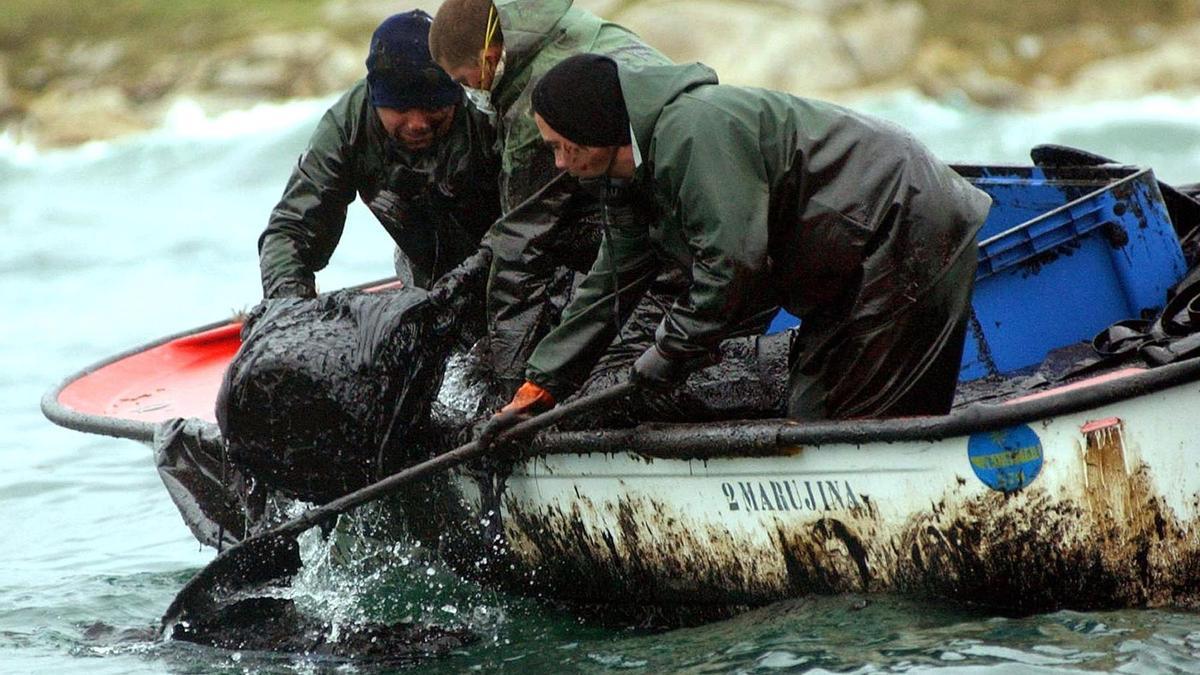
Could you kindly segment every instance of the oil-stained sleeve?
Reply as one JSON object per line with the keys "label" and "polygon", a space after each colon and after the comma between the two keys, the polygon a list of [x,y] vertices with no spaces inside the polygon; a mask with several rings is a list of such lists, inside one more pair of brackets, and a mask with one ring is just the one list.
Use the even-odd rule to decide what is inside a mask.
{"label": "oil-stained sleeve", "polygon": [[593,366],[609,346],[655,278],[661,264],[653,250],[645,225],[631,218],[622,223],[614,223],[607,228],[596,261],[563,313],[560,323],[539,343],[528,361],[525,377],[550,391],[557,400],[562,400],[580,387]]}
{"label": "oil-stained sleeve", "polygon": [[713,351],[750,306],[765,291],[768,261],[769,180],[757,133],[742,120],[699,100],[681,111],[664,110],[655,135],[655,177],[659,191],[674,195],[673,207],[692,257],[690,290],[679,297],[656,332],[656,345],[668,356],[693,356]]}
{"label": "oil-stained sleeve", "polygon": [[348,206],[356,197],[349,157],[351,150],[342,122],[346,118],[330,110],[320,120],[307,149],[300,157],[286,185],[281,199],[271,213],[268,224],[258,241],[260,265],[264,296],[269,298],[282,287],[291,283],[298,283],[315,290],[315,273],[326,266],[343,233]]}
{"label": "oil-stained sleeve", "polygon": [[550,174],[548,181],[531,193],[522,193],[523,201],[493,224],[487,235],[487,241],[493,253],[487,288],[487,313],[493,369],[497,377],[512,389],[522,378],[525,362],[533,348],[551,327],[552,319],[549,311],[552,279],[560,262],[555,254],[562,211],[571,196],[571,181],[564,173]]}

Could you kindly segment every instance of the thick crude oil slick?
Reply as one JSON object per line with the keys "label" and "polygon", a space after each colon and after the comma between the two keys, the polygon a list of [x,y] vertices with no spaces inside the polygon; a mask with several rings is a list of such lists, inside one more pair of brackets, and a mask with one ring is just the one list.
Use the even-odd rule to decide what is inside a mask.
{"label": "thick crude oil slick", "polygon": [[386,666],[409,665],[438,656],[471,643],[476,638],[467,630],[405,624],[388,625],[369,623],[338,627],[298,611],[290,600],[261,597],[237,602],[199,620],[175,627],[171,638],[229,650],[268,651],[337,658],[358,665]]}

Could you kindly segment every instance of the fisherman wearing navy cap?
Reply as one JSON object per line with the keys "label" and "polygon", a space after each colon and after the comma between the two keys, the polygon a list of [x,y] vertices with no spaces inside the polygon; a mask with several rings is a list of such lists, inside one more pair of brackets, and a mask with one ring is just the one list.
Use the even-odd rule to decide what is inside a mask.
{"label": "fisherman wearing navy cap", "polygon": [[264,298],[311,297],[316,294],[315,273],[326,266],[342,234],[349,204],[359,196],[397,243],[396,270],[405,282],[425,288],[477,251],[480,240],[499,213],[498,160],[493,151],[493,128],[485,115],[466,102],[464,92],[429,56],[428,33],[433,18],[420,9],[388,17],[374,32],[366,62],[367,76],[349,89],[321,118],[258,242]]}

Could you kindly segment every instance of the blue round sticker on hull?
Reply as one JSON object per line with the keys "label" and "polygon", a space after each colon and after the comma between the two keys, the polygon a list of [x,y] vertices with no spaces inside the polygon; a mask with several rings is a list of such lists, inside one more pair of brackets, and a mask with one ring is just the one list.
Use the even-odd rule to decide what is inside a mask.
{"label": "blue round sticker on hull", "polygon": [[993,489],[1004,492],[1013,492],[1028,486],[1039,474],[1043,461],[1043,453],[1040,439],[1030,427],[1023,425],[1017,427],[991,432],[970,435],[968,446],[968,454],[971,467],[980,480]]}

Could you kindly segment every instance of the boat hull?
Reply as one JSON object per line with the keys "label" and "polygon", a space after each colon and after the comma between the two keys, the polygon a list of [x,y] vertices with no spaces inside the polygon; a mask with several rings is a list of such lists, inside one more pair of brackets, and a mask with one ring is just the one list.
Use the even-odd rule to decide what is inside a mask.
{"label": "boat hull", "polygon": [[[1197,537],[1200,447],[1188,413],[1200,408],[1200,385],[1190,382],[1081,411],[1047,416],[1003,428],[923,440],[816,443],[781,447],[771,456],[749,446],[744,456],[689,458],[655,456],[648,452],[558,453],[531,458],[516,465],[504,485],[501,512],[508,564],[527,589],[576,602],[681,605],[756,605],[809,593],[898,592],[938,596],[1020,612],[1072,607],[1196,605],[1200,591],[1200,542]],[[490,511],[476,480],[460,473],[453,487],[476,513]]]}
{"label": "boat hull", "polygon": [[[799,424],[785,420],[642,426],[633,429],[552,433],[540,437],[501,479],[480,480],[478,471],[463,471],[424,483],[399,501],[409,531],[445,553],[463,574],[484,577],[513,589],[590,605],[717,607],[756,605],[815,592],[899,592],[938,596],[1017,612],[1121,606],[1197,606],[1200,584],[1200,444],[1191,421],[1200,405],[1200,358],[1154,368],[1129,368],[999,404],[973,403],[942,417]],[[214,324],[114,357],[65,380],[42,399],[46,416],[65,427],[151,442],[165,417],[211,419],[211,395],[180,394],[215,390],[222,370],[214,365],[237,350],[237,326]],[[163,387],[173,372],[188,387]]]}

